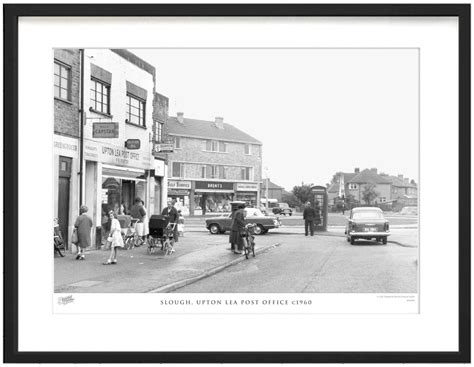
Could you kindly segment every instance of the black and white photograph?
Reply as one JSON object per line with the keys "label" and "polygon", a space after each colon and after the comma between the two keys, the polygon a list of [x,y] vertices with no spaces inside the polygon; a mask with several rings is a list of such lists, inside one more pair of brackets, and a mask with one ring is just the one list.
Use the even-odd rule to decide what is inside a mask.
{"label": "black and white photograph", "polygon": [[178,49],[54,49],[54,145],[55,235],[54,288],[56,293],[146,293],[150,292],[207,293],[395,293],[418,295],[419,95],[419,49],[381,48],[240,48]]}
{"label": "black and white photograph", "polygon": [[4,108],[4,186],[5,362],[222,363],[469,362],[470,353],[470,9],[467,5],[362,4],[56,4],[16,5],[4,6]]}

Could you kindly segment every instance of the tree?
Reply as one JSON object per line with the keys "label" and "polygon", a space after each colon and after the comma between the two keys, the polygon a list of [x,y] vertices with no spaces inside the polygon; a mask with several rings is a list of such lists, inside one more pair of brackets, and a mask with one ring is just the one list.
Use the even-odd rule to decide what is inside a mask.
{"label": "tree", "polygon": [[304,182],[303,181],[301,186],[295,186],[293,187],[292,192],[301,203],[303,204],[309,201],[312,202],[313,200],[313,195],[311,191],[311,186],[312,188],[313,184],[304,184]]}
{"label": "tree", "polygon": [[301,206],[301,203],[299,199],[292,193],[287,192],[283,192],[282,195],[282,202],[288,203],[289,206],[293,208]]}
{"label": "tree", "polygon": [[379,194],[375,189],[375,185],[371,184],[368,184],[364,186],[364,189],[362,193],[362,200],[366,202],[366,204],[370,205],[373,200],[377,197],[379,196]]}

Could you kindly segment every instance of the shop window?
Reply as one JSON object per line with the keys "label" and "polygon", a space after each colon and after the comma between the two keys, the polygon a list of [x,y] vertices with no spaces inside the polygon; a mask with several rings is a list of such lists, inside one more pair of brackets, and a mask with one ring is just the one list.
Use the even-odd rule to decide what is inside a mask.
{"label": "shop window", "polygon": [[94,111],[105,114],[110,114],[110,85],[104,83],[100,81],[95,79],[91,79],[90,99],[91,107]]}
{"label": "shop window", "polygon": [[172,176],[175,177],[184,177],[184,164],[180,162],[173,162],[172,165]]}
{"label": "shop window", "polygon": [[61,63],[54,61],[54,97],[69,101],[71,100],[71,89],[70,85],[71,73],[71,68]]}
{"label": "shop window", "polygon": [[140,126],[146,127],[145,120],[145,105],[146,105],[145,101],[127,93],[126,104],[126,122]]}

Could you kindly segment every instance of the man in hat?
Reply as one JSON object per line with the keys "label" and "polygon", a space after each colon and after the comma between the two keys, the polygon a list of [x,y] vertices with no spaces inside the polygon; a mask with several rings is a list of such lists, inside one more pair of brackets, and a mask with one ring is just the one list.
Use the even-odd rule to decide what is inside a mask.
{"label": "man in hat", "polygon": [[316,212],[314,208],[312,207],[310,202],[308,201],[305,206],[305,208],[303,212],[303,217],[305,224],[305,236],[308,236],[308,231],[312,237],[314,234],[314,222],[316,218]]}

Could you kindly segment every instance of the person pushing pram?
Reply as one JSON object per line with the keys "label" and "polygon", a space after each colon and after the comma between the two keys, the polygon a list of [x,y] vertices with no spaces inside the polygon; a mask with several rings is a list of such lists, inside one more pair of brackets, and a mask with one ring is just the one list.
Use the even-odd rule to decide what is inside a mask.
{"label": "person pushing pram", "polygon": [[178,242],[178,226],[177,226],[179,219],[179,215],[177,210],[174,206],[175,202],[174,200],[168,200],[168,204],[166,208],[163,209],[162,214],[163,216],[167,217],[168,221],[167,225],[172,225],[174,229],[174,238],[175,242]]}
{"label": "person pushing pram", "polygon": [[170,200],[167,207],[163,209],[161,216],[153,216],[150,218],[149,229],[149,252],[151,253],[156,246],[156,242],[159,240],[165,253],[168,254],[175,252],[174,246],[178,241],[178,226],[179,214],[174,206],[174,202]]}

